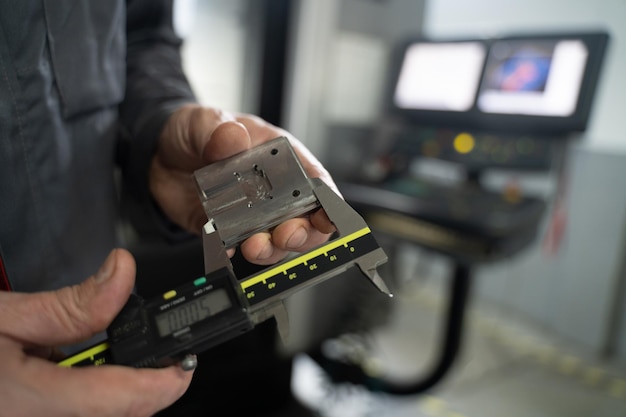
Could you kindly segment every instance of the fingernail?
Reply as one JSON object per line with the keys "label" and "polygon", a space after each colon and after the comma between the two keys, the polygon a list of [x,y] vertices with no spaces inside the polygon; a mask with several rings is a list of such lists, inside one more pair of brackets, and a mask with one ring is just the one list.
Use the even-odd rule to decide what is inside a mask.
{"label": "fingernail", "polygon": [[116,260],[115,249],[110,252],[110,253],[98,271],[95,276],[95,281],[100,284],[106,281],[112,274],[115,268]]}
{"label": "fingernail", "polygon": [[295,231],[287,241],[286,245],[288,249],[297,249],[301,247],[306,241],[308,236],[307,232],[304,228],[300,227]]}
{"label": "fingernail", "polygon": [[270,241],[268,241],[264,246],[262,250],[258,252],[256,259],[259,260],[264,260],[269,258],[273,253],[273,247]]}

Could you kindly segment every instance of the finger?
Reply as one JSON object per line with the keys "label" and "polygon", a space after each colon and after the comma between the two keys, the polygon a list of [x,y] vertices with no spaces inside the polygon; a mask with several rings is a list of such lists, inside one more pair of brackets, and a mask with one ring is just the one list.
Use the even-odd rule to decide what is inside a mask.
{"label": "finger", "polygon": [[301,252],[309,250],[327,241],[330,236],[330,233],[323,233],[316,229],[310,221],[306,218],[295,218],[284,222],[276,227],[272,232],[272,243],[277,249],[287,251],[296,251]]}
{"label": "finger", "polygon": [[[94,367],[65,368],[35,357],[24,356],[16,360],[6,361],[7,366],[18,366],[13,374],[19,376],[21,384],[29,388],[30,392],[46,393],[46,396],[31,396],[28,401],[22,402],[23,407],[31,407],[34,411],[48,408],[66,410],[71,414],[107,416],[149,416],[173,403],[184,394],[191,381],[194,372],[185,372],[178,365],[160,369],[138,369],[127,367],[110,365]],[[14,356],[20,355],[20,350],[14,349]]]}
{"label": "finger", "polygon": [[216,127],[204,145],[202,153],[204,163],[210,163],[225,159],[243,151],[250,149],[252,145],[250,136],[247,130],[243,124],[229,121],[222,123]]}
{"label": "finger", "polygon": [[122,308],[133,288],[135,275],[135,262],[130,253],[122,249],[115,249],[109,255],[97,273],[78,285],[63,288],[59,290],[31,294],[0,292],[0,325],[0,333],[17,340],[38,345],[49,346],[73,343],[84,340],[105,329],[115,316]]}
{"label": "finger", "polygon": [[52,358],[58,358],[58,360],[62,360],[64,357],[63,353],[51,347],[43,346],[39,346],[35,345],[37,346],[28,347],[24,349],[25,353],[31,356],[36,356],[41,358],[51,360],[55,360]]}
{"label": "finger", "polygon": [[246,260],[258,265],[270,265],[280,261],[286,257],[288,253],[286,250],[282,250],[274,246],[272,242],[272,235],[269,233],[258,233],[253,235],[240,244],[240,249],[242,254]]}
{"label": "finger", "polygon": [[309,219],[312,225],[318,230],[322,233],[327,234],[332,233],[336,231],[336,227],[329,218],[325,210],[319,209],[310,215]]}
{"label": "finger", "polygon": [[321,232],[314,227],[306,218],[294,218],[282,223],[273,230],[272,233],[257,233],[249,238],[241,244],[241,250],[244,257],[250,262],[261,265],[266,265],[273,264],[285,258],[288,253],[293,251],[302,252],[309,250],[326,242],[331,234]]}
{"label": "finger", "polygon": [[224,122],[234,120],[234,115],[214,108],[209,108],[196,105],[188,105],[179,109],[171,115],[162,132],[160,137],[158,150],[156,157],[161,159],[163,165],[170,169],[182,170],[188,172],[200,168],[206,164],[203,158],[204,147],[217,127]]}
{"label": "finger", "polygon": [[236,114],[236,120],[244,126],[249,133],[252,142],[252,146],[257,146],[268,141],[281,136],[292,138],[288,132],[272,124],[257,116],[249,114]]}
{"label": "finger", "polygon": [[[85,370],[85,375],[74,379],[75,390],[80,390],[85,386],[97,387],[94,395],[73,395],[67,389],[57,390],[56,395],[63,399],[66,404],[78,403],[71,409],[90,409],[94,410],[84,415],[100,415],[100,410],[109,410],[108,415],[150,416],[172,404],[182,396],[188,388],[193,376],[193,372],[185,371],[179,366],[173,366],[162,369],[143,369],[139,370],[132,368],[105,366],[100,369],[93,369]],[[113,404],[115,409],[111,410]],[[67,377],[62,376],[66,381]]]}

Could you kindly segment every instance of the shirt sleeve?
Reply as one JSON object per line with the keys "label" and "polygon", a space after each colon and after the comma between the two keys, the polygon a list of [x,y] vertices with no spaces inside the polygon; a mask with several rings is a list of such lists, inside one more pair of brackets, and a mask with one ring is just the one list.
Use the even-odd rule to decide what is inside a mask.
{"label": "shirt sleeve", "polygon": [[118,149],[118,160],[122,173],[122,202],[123,212],[140,234],[165,234],[166,238],[176,239],[182,232],[162,214],[150,194],[148,184],[148,173],[151,160],[156,148],[159,136],[167,120],[174,111],[184,104],[197,101],[183,70],[180,48],[183,40],[176,35],[173,25],[173,0],[127,0],[126,34],[127,38],[125,97],[119,108],[122,132]]}

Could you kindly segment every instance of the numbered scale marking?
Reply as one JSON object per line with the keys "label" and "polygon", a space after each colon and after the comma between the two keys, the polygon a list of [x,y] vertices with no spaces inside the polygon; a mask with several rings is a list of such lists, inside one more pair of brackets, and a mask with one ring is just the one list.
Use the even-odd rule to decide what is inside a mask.
{"label": "numbered scale marking", "polygon": [[317,249],[297,257],[292,260],[243,281],[241,287],[250,305],[253,306],[285,291],[298,286],[309,280],[354,260],[358,257],[379,247],[370,230],[366,227]]}

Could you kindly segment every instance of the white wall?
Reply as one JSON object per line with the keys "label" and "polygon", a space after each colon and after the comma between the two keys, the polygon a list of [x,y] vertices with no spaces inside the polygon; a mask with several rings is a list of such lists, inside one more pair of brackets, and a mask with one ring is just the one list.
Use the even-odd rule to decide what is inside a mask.
{"label": "white wall", "polygon": [[213,106],[232,111],[245,111],[245,94],[246,56],[247,28],[245,24],[248,10],[248,2],[244,0],[177,0],[175,14],[176,28],[185,39],[182,51],[184,68],[199,101],[204,105]]}
{"label": "white wall", "polygon": [[426,4],[426,13],[424,21],[424,31],[426,35],[436,37],[473,36],[489,36],[513,32],[548,31],[603,28],[608,30],[612,36],[607,55],[588,129],[581,143],[595,150],[605,150],[626,153],[626,136],[624,132],[624,117],[626,113],[626,35],[626,0],[429,0]]}

